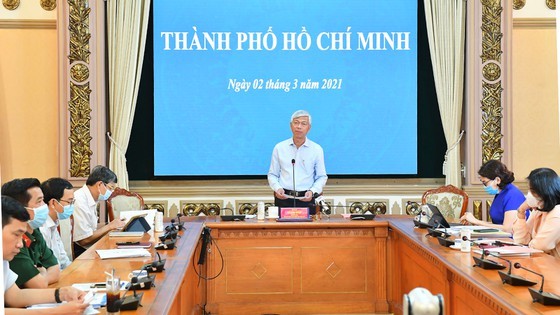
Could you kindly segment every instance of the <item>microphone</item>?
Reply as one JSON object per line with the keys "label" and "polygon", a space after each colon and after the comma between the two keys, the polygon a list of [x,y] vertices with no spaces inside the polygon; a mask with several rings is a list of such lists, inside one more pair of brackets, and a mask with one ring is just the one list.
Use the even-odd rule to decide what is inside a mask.
{"label": "microphone", "polygon": [[[138,278],[135,276],[131,278],[130,283],[121,300],[121,305],[120,310],[137,310],[138,306],[141,306],[140,302],[141,302],[143,295],[143,293],[137,294],[135,287],[138,283]],[[134,294],[130,296],[126,296],[126,293],[127,294],[132,287]]]}
{"label": "microphone", "polygon": [[[420,211],[417,217],[414,219],[413,220],[415,227],[422,228],[428,228],[432,227],[428,224],[429,219],[430,219],[426,210],[426,208],[428,209],[430,208],[426,205],[422,205],[420,208]],[[426,222],[423,222],[423,216],[427,218]]]}
{"label": "microphone", "polygon": [[179,232],[180,230],[184,230],[185,229],[184,227],[184,223],[183,221],[182,223],[180,218],[184,215],[183,214],[179,212],[178,214],[177,212],[177,216],[178,222],[177,224]]}
{"label": "microphone", "polygon": [[293,173],[292,171],[293,183],[293,197],[294,197],[293,202],[293,206],[295,209],[296,205],[296,194],[297,194],[296,190],[296,186],[295,169],[295,164],[296,160],[294,159],[291,160],[292,165]]}
{"label": "microphone", "polygon": [[[485,258],[485,253],[488,252],[481,248],[482,249],[481,258],[474,256],[473,255],[473,259],[475,263],[472,267],[479,267],[483,269],[498,270],[507,268],[504,265],[491,260]],[[463,236],[461,240],[466,241],[473,242],[465,236]],[[480,248],[480,245],[477,246]]]}
{"label": "microphone", "polygon": [[430,235],[435,236],[441,246],[449,247],[452,245],[454,245],[454,241],[447,238],[451,236],[451,234],[447,232],[447,228],[442,225],[438,220],[434,220],[434,221],[437,225],[438,226],[442,226],[444,230],[443,232],[438,231],[436,230],[437,228],[432,229],[428,229]]}
{"label": "microphone", "polygon": [[162,260],[160,255],[159,252],[156,252],[157,256],[158,256],[158,260],[154,261],[150,264],[146,264],[142,269],[147,271],[147,272],[151,271],[152,272],[161,272],[166,269],[164,267],[166,260],[167,259]]}
{"label": "microphone", "polygon": [[327,215],[330,215],[331,213],[331,208],[325,200],[323,196],[318,194],[319,193],[315,193],[314,196],[316,205],[320,206],[321,208],[321,212],[322,212]]}
{"label": "microphone", "polygon": [[[428,228],[428,233],[430,236],[437,237],[442,237],[446,238],[450,236],[452,234],[447,233],[447,231],[445,227],[436,219],[434,219],[435,226],[431,228]],[[441,227],[444,228],[444,232],[438,231],[437,229]]]}
{"label": "microphone", "polygon": [[540,289],[538,291],[533,288],[528,288],[534,302],[540,303],[544,305],[554,305],[556,306],[560,305],[560,296],[550,292],[543,292],[544,282],[544,275],[541,274],[522,266],[518,261],[513,265],[517,269],[523,269],[541,277],[542,281]]}
{"label": "microphone", "polygon": [[531,286],[536,284],[536,282],[531,281],[527,279],[517,275],[512,275],[511,272],[512,265],[511,261],[500,256],[487,250],[484,250],[484,254],[487,256],[489,255],[498,258],[507,262],[509,267],[507,273],[501,270],[497,270],[502,280],[502,283],[506,283],[515,286]]}
{"label": "microphone", "polygon": [[[133,277],[131,278],[131,282],[129,288],[133,289],[134,291],[137,290],[147,290],[151,289],[151,287],[155,286],[154,284],[156,275],[150,275],[149,271],[147,270],[146,269],[147,274],[146,276],[141,278],[142,279],[138,279],[138,277]],[[135,282],[133,279],[136,278]]]}
{"label": "microphone", "polygon": [[174,249],[176,243],[176,239],[173,239],[173,238],[169,240],[163,240],[157,245],[153,247],[157,250],[170,250]]}

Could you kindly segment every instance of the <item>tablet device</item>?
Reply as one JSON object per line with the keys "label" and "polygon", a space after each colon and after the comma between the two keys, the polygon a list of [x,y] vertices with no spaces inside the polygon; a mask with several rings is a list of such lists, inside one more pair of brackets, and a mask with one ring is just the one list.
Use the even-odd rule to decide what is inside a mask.
{"label": "tablet device", "polygon": [[455,223],[449,224],[439,209],[435,206],[431,204],[428,203],[426,204],[432,213],[432,216],[429,221],[428,224],[431,228],[436,228],[440,227],[449,228],[452,226],[459,226],[463,224],[459,223]]}
{"label": "tablet device", "polygon": [[131,217],[127,224],[123,227],[122,231],[125,232],[146,232],[150,230],[151,228],[145,218],[147,214],[142,214],[135,216]]}

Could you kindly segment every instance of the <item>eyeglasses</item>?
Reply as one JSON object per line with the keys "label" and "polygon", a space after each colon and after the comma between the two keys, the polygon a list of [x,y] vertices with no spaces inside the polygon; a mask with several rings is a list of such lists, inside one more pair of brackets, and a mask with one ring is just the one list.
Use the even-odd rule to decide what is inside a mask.
{"label": "eyeglasses", "polygon": [[485,186],[487,186],[489,182],[493,181],[492,180],[482,181],[481,179],[481,183]]}
{"label": "eyeglasses", "polygon": [[117,185],[116,184],[110,185],[103,182],[102,182],[105,187],[110,190],[113,191],[117,188]]}
{"label": "eyeglasses", "polygon": [[305,121],[299,122],[301,121],[292,121],[292,125],[297,126],[307,127],[309,124],[309,123]]}
{"label": "eyeglasses", "polygon": [[73,205],[75,202],[75,201],[73,198],[72,200],[68,200],[60,199],[60,201],[58,199],[57,202],[61,203],[59,202],[61,201],[64,202],[65,202],[69,205]]}

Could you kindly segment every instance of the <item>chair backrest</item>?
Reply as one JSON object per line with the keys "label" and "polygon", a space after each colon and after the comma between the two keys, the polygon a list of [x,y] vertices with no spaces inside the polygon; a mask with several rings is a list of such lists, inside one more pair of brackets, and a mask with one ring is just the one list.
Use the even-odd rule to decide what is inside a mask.
{"label": "chair backrest", "polygon": [[66,220],[59,220],[59,224],[58,228],[64,248],[71,261],[75,258],[73,252],[73,216],[70,216],[72,217]]}
{"label": "chair backrest", "polygon": [[138,193],[132,192],[122,188],[117,187],[113,192],[107,201],[107,210],[110,221],[120,217],[120,211],[139,210],[143,210],[145,205],[142,197]]}
{"label": "chair backrest", "polygon": [[466,211],[468,204],[468,194],[464,191],[452,185],[447,185],[434,189],[428,190],[423,194],[422,199],[423,204],[429,203],[435,205],[445,217],[460,218]]}

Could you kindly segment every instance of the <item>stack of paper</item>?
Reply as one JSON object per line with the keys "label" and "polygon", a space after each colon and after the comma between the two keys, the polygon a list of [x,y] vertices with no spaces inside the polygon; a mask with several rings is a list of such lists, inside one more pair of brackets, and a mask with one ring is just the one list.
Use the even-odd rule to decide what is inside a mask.
{"label": "stack of paper", "polygon": [[96,250],[101,259],[127,258],[138,257],[149,257],[151,256],[150,252],[145,249],[141,248],[134,248],[130,249],[116,249],[100,250]]}
{"label": "stack of paper", "polygon": [[503,246],[499,247],[490,247],[492,248],[487,247],[482,249],[477,249],[473,251],[477,253],[482,253],[482,250],[487,251],[494,255],[501,256],[528,256],[534,253],[543,253],[543,251],[525,246]]}
{"label": "stack of paper", "polygon": [[506,232],[496,229],[488,227],[483,226],[465,225],[459,226],[453,226],[449,228],[439,228],[435,230],[439,231],[449,233],[453,235],[459,235],[462,229],[467,229],[471,231],[471,239],[484,238],[509,238],[512,236],[511,233]]}

